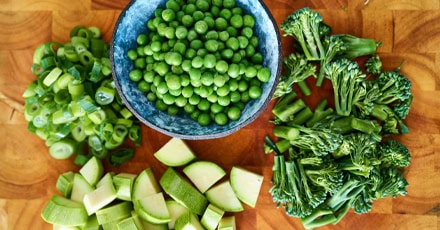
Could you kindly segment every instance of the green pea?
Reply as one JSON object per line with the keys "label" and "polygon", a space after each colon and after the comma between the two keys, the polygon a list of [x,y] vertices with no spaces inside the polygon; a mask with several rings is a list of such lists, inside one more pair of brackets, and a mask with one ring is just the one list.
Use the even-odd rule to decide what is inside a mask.
{"label": "green pea", "polygon": [[187,102],[183,108],[185,113],[186,112],[188,114],[190,114],[195,111],[195,106],[191,104],[188,103]]}
{"label": "green pea", "polygon": [[226,73],[228,70],[228,64],[227,62],[223,60],[220,60],[216,62],[215,69],[220,73]]}
{"label": "green pea", "polygon": [[203,61],[203,66],[206,68],[210,69],[215,67],[216,65],[216,59],[215,55],[212,54],[208,54],[204,56]]}
{"label": "green pea", "polygon": [[142,71],[138,69],[133,69],[133,70],[129,72],[129,77],[132,81],[137,82],[141,80],[143,76]]}
{"label": "green pea", "polygon": [[244,27],[241,32],[241,34],[249,39],[253,36],[253,32],[252,28],[248,27]]}
{"label": "green pea", "polygon": [[163,78],[161,76],[157,75],[155,75],[153,80],[152,84],[157,87],[162,81],[163,83]]}
{"label": "green pea", "polygon": [[166,82],[163,81],[161,82],[157,85],[157,93],[161,94],[162,95],[166,94],[168,91],[168,87]]}
{"label": "green pea", "polygon": [[203,20],[204,16],[205,17],[203,12],[198,10],[193,13],[193,17],[195,21]]}
{"label": "green pea", "polygon": [[149,92],[147,95],[147,100],[151,102],[155,102],[157,100],[157,96],[156,95],[154,92]]}
{"label": "green pea", "polygon": [[209,52],[206,48],[202,48],[198,50],[197,51],[197,56],[204,58],[204,56],[206,56]]}
{"label": "green pea", "polygon": [[171,9],[164,9],[162,12],[162,19],[167,22],[173,21],[174,20],[176,15],[175,16],[175,11],[174,11]]}
{"label": "green pea", "polygon": [[228,118],[226,114],[224,113],[217,113],[214,118],[214,120],[217,125],[221,125],[222,126],[227,124],[228,122]]}
{"label": "green pea", "polygon": [[187,3],[184,9],[184,12],[187,14],[193,14],[197,9],[196,5],[192,3],[188,3],[188,5]]}
{"label": "green pea", "polygon": [[239,46],[239,40],[235,37],[230,37],[226,42],[226,47],[227,47],[233,50],[234,51],[238,50]]}
{"label": "green pea", "polygon": [[129,50],[127,53],[128,58],[133,61],[137,59],[138,58],[137,51],[135,50]]}
{"label": "green pea", "polygon": [[217,40],[219,38],[219,34],[218,32],[214,30],[211,30],[207,32],[205,36],[205,39],[208,40]]}
{"label": "green pea", "polygon": [[238,83],[238,90],[239,92],[243,92],[247,91],[247,90],[249,86],[247,81],[245,80],[240,80]]}
{"label": "green pea", "polygon": [[197,0],[196,3],[197,8],[202,11],[204,11],[204,12],[209,10],[210,5],[209,5],[208,1],[204,0]]}
{"label": "green pea", "polygon": [[206,126],[210,124],[211,122],[211,118],[209,114],[207,113],[202,113],[198,116],[197,121],[201,126]]}
{"label": "green pea", "polygon": [[240,72],[240,68],[238,64],[233,63],[229,65],[228,71],[228,75],[232,78],[237,78],[239,76]]}
{"label": "green pea", "polygon": [[208,24],[203,20],[201,20],[196,22],[194,28],[196,32],[200,34],[204,34],[206,33],[208,29]]}
{"label": "green pea", "polygon": [[191,59],[195,57],[197,53],[197,52],[196,50],[192,48],[188,48],[185,54],[185,57],[189,59]]}
{"label": "green pea", "polygon": [[216,17],[215,23],[215,27],[216,29],[222,31],[220,30],[225,30],[227,28],[228,24],[227,20],[221,17],[217,18]]}
{"label": "green pea", "polygon": [[236,14],[232,16],[230,20],[230,24],[234,27],[237,28],[241,28],[243,25],[243,17],[240,15]]}
{"label": "green pea", "polygon": [[217,40],[207,40],[205,43],[205,47],[208,51],[212,52],[216,52],[218,49],[218,44]]}
{"label": "green pea", "polygon": [[153,52],[157,52],[161,51],[162,47],[162,46],[161,42],[157,41],[155,41],[151,43],[150,46],[150,47]]}
{"label": "green pea", "polygon": [[181,86],[184,87],[188,86],[190,83],[190,78],[188,74],[180,74],[181,82]]}
{"label": "green pea", "polygon": [[160,75],[160,76],[164,76],[167,72],[169,72],[170,67],[164,62],[159,62],[157,63],[156,63],[154,67],[154,71]]}
{"label": "green pea", "polygon": [[214,6],[218,7],[222,7],[223,5],[223,0],[212,0],[211,2],[213,3],[210,3]]}
{"label": "green pea", "polygon": [[187,48],[184,42],[179,42],[181,41],[177,42],[176,42],[173,48],[174,51],[180,53],[178,54],[184,55],[186,52],[186,48]]}
{"label": "green pea", "polygon": [[224,111],[224,107],[217,103],[213,103],[210,108],[211,112],[214,114],[220,113],[220,112]]}
{"label": "green pea", "polygon": [[231,91],[233,92],[230,92],[230,96],[229,94],[231,102],[234,103],[239,102],[241,100],[241,96],[239,92],[235,91]]}
{"label": "green pea", "polygon": [[197,108],[202,111],[208,111],[210,108],[210,104],[208,100],[204,98],[203,99],[202,98],[198,104],[197,103]]}
{"label": "green pea", "polygon": [[234,63],[240,63],[242,60],[242,55],[239,53],[234,53],[231,59],[231,62]]}
{"label": "green pea", "polygon": [[227,20],[230,20],[232,16],[232,12],[228,9],[222,8],[224,9],[221,9],[219,16]]}
{"label": "green pea", "polygon": [[229,96],[225,96],[221,97],[218,97],[218,102],[220,105],[225,107],[229,105],[231,101]]}
{"label": "green pea", "polygon": [[144,57],[145,55],[143,48],[144,47],[137,47],[136,50],[138,56],[140,57]]}
{"label": "green pea", "polygon": [[207,98],[207,100],[211,103],[216,103],[218,99],[218,98],[217,94],[211,93],[213,94],[210,94]]}
{"label": "green pea", "polygon": [[226,84],[221,87],[217,88],[217,92],[216,90],[218,96],[222,97],[228,95],[230,91],[229,85]]}
{"label": "green pea", "polygon": [[256,99],[260,97],[262,93],[262,91],[261,87],[253,85],[249,89],[249,97],[252,99]]}
{"label": "green pea", "polygon": [[138,84],[138,87],[139,91],[143,92],[146,93],[144,92],[149,92],[150,90],[150,84],[147,82],[143,80],[140,80]]}
{"label": "green pea", "polygon": [[231,26],[228,26],[226,29],[227,32],[229,33],[230,37],[234,37],[238,36],[238,30],[235,28]]}
{"label": "green pea", "polygon": [[211,12],[214,17],[218,17],[220,12],[220,8],[218,6],[212,5],[211,8]]}
{"label": "green pea", "polygon": [[251,45],[250,45],[246,47],[245,50],[245,56],[248,57],[252,57],[255,53],[255,48]]}
{"label": "green pea", "polygon": [[200,80],[201,78],[202,73],[200,69],[198,68],[191,68],[189,72],[190,79],[193,80]]}
{"label": "green pea", "polygon": [[199,95],[195,94],[194,94],[189,98],[188,102],[193,105],[198,105],[200,103],[201,99]]}
{"label": "green pea", "polygon": [[166,103],[165,104],[163,100],[156,100],[155,106],[158,110],[162,111],[166,111],[168,109],[168,105]]}
{"label": "green pea", "polygon": [[170,105],[174,104],[176,97],[170,94],[171,93],[167,93],[163,95],[163,100],[165,104]]}
{"label": "green pea", "polygon": [[235,0],[223,0],[223,7],[226,8],[231,8],[235,7]]}
{"label": "green pea", "polygon": [[184,96],[186,98],[190,98],[193,94],[193,87],[190,85],[186,86],[182,89],[182,96]]}
{"label": "green pea", "polygon": [[181,85],[180,81],[180,77],[174,74],[172,74],[167,77],[166,78],[166,83],[169,89],[171,90],[175,90],[180,89]]}
{"label": "green pea", "polygon": [[169,88],[169,93],[173,96],[177,97],[181,95],[182,89],[180,88],[178,89],[172,89],[174,90],[170,89]]}
{"label": "green pea", "polygon": [[214,76],[214,85],[218,87],[222,87],[226,83],[228,79],[225,75],[221,74],[218,74]]}
{"label": "green pea", "polygon": [[136,40],[138,45],[142,46],[144,45],[148,42],[148,38],[146,34],[141,34],[139,35],[138,35]]}
{"label": "green pea", "polygon": [[263,62],[263,55],[261,53],[257,52],[251,57],[251,61],[255,64],[262,64]]}
{"label": "green pea", "polygon": [[180,6],[179,3],[178,3],[174,0],[168,0],[166,4],[166,8],[171,9],[177,12],[178,11],[180,10]]}
{"label": "green pea", "polygon": [[203,62],[204,62],[203,58],[199,56],[195,56],[192,60],[192,62],[191,63],[193,68],[201,68],[203,66]]}
{"label": "green pea", "polygon": [[262,82],[268,82],[270,78],[271,74],[270,69],[266,67],[265,67],[258,69],[257,78]]}
{"label": "green pea", "polygon": [[137,58],[134,62],[134,64],[135,68],[144,69],[146,67],[146,63],[145,58],[144,58],[140,57],[142,58]]}
{"label": "green pea", "polygon": [[185,39],[187,37],[188,33],[188,31],[186,27],[182,26],[178,26],[175,31],[175,35],[177,39]]}
{"label": "green pea", "polygon": [[184,95],[182,95],[178,96],[175,100],[175,104],[179,107],[183,107],[186,106],[187,102],[188,104],[188,99],[183,96]]}
{"label": "green pea", "polygon": [[180,53],[176,52],[168,52],[165,57],[165,60],[168,65],[178,66],[179,65],[182,63],[182,57]]}
{"label": "green pea", "polygon": [[167,110],[167,113],[172,116],[177,115],[180,110],[178,109],[180,108],[175,105],[170,105]]}
{"label": "green pea", "polygon": [[[208,16],[205,16],[205,18],[203,20],[207,23],[208,27],[208,29],[212,29],[215,28],[215,21],[213,17],[208,15]],[[205,13],[205,15],[209,14],[207,13]]]}
{"label": "green pea", "polygon": [[239,119],[241,115],[241,111],[237,106],[233,106],[228,109],[227,115],[229,119],[234,121]]}
{"label": "green pea", "polygon": [[224,42],[228,40],[229,38],[229,33],[226,31],[221,31],[219,34],[219,40],[224,41]]}
{"label": "green pea", "polygon": [[203,72],[201,77],[201,81],[203,85],[208,86],[212,85],[214,81],[214,75],[213,73],[209,71],[204,71],[206,72]]}
{"label": "green pea", "polygon": [[249,40],[250,45],[251,45],[255,48],[257,48],[259,43],[258,39],[254,34]]}
{"label": "green pea", "polygon": [[193,25],[194,21],[193,17],[190,15],[187,14],[181,17],[183,18],[181,19],[183,26],[189,27]]}
{"label": "green pea", "polygon": [[198,39],[194,39],[196,40],[192,40],[190,43],[190,47],[196,50],[197,50],[203,47],[204,46],[202,41]]}
{"label": "green pea", "polygon": [[197,121],[199,116],[200,116],[201,112],[198,110],[194,110],[190,115],[191,119],[195,120],[196,121]]}
{"label": "green pea", "polygon": [[213,93],[213,88],[211,87],[202,85],[199,89],[198,87],[198,92],[199,90],[198,94],[203,98],[206,98]]}
{"label": "green pea", "polygon": [[181,65],[182,69],[186,72],[190,72],[189,71],[192,67],[191,60],[186,59],[184,60],[183,60]]}
{"label": "green pea", "polygon": [[144,73],[143,78],[146,82],[151,83],[152,83],[155,76],[155,73],[152,71],[148,71]]}
{"label": "green pea", "polygon": [[250,28],[253,28],[255,24],[255,20],[253,16],[247,14],[243,16],[243,25]]}
{"label": "green pea", "polygon": [[241,93],[241,102],[246,103],[249,101],[250,101],[251,97],[250,99],[249,91],[245,91]]}
{"label": "green pea", "polygon": [[221,56],[226,59],[231,59],[233,57],[234,53],[234,51],[233,50],[228,48],[229,49],[223,49],[221,52]]}
{"label": "green pea", "polygon": [[245,71],[245,76],[248,78],[252,78],[256,76],[257,74],[257,69],[253,66],[248,66]]}
{"label": "green pea", "polygon": [[241,15],[243,14],[243,12],[242,8],[238,7],[235,7],[231,10],[232,14]]}

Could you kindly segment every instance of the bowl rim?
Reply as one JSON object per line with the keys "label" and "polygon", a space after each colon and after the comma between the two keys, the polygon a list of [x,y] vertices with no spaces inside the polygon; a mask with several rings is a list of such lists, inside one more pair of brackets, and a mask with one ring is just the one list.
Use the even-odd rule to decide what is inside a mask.
{"label": "bowl rim", "polygon": [[234,127],[219,132],[204,134],[184,134],[170,131],[159,126],[149,121],[139,114],[133,107],[123,93],[122,88],[116,75],[114,56],[115,40],[117,31],[129,8],[137,1],[143,1],[141,0],[131,0],[123,9],[118,17],[112,33],[109,50],[112,73],[112,77],[117,91],[124,104],[130,111],[138,119],[147,126],[166,135],[182,139],[193,140],[199,140],[212,139],[224,137],[236,132],[254,121],[264,112],[271,101],[282,72],[282,51],[281,34],[277,22],[269,9],[263,0],[258,0],[258,2],[264,10],[273,26],[277,39],[278,57],[274,82],[274,87],[271,87],[268,96],[263,102],[260,109]]}

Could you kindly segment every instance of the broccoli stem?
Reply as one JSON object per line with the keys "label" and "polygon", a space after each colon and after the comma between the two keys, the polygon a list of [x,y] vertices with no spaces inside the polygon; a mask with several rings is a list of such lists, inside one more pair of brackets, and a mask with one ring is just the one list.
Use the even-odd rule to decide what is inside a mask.
{"label": "broccoli stem", "polygon": [[286,106],[297,97],[297,94],[293,91],[291,91],[291,92],[280,97],[276,104],[274,108],[282,108]]}
{"label": "broccoli stem", "polygon": [[381,41],[377,42],[373,39],[367,38],[360,38],[352,35],[346,34],[339,34],[333,36],[337,36],[342,39],[347,48],[346,49],[342,54],[337,57],[340,58],[344,58],[352,60],[353,59],[362,56],[369,55],[373,55],[381,44]]}
{"label": "broccoli stem", "polygon": [[376,123],[375,121],[371,120],[365,120],[353,117],[351,123],[352,128],[359,131],[369,134],[373,137],[373,139],[377,141],[381,141],[382,137],[379,133],[381,130],[381,126]]}
{"label": "broccoli stem", "polygon": [[302,81],[297,82],[297,84],[299,88],[303,95],[308,96],[312,95],[311,94],[311,90],[308,85],[306,81],[304,80]]}
{"label": "broccoli stem", "polygon": [[284,106],[275,106],[273,110],[272,111],[275,116],[279,119],[284,122],[291,120],[293,115],[301,110],[306,107],[306,105],[302,99],[299,99],[294,102],[293,103],[284,105],[284,102],[282,105]]}
{"label": "broccoli stem", "polygon": [[324,226],[328,224],[332,224],[333,223],[337,220],[331,209],[325,208],[325,204],[323,207],[319,207],[310,215],[306,217],[301,219],[301,221],[305,229],[313,229]]}
{"label": "broccoli stem", "polygon": [[278,149],[280,152],[284,152],[288,150],[291,146],[290,141],[286,139],[282,139],[284,140],[279,141],[275,144]]}
{"label": "broccoli stem", "polygon": [[351,124],[352,122],[353,117],[351,116],[347,117],[344,117],[333,122],[331,126],[332,130],[335,130],[342,134],[344,134],[352,132],[354,129]]}
{"label": "broccoli stem", "polygon": [[331,108],[324,110],[326,107],[328,103],[329,102],[325,99],[322,99],[318,104],[315,110],[312,118],[307,121],[306,125],[307,127],[311,127],[315,125],[317,123],[322,120],[326,117],[332,114],[333,114],[334,110]]}
{"label": "broccoli stem", "polygon": [[326,205],[335,212],[339,211],[341,207],[345,205],[347,201],[349,201],[353,199],[364,189],[364,185],[363,185],[358,181],[353,179],[349,179],[339,190],[339,191],[334,194],[326,201]]}
{"label": "broccoli stem", "polygon": [[287,126],[283,126],[277,125],[279,126],[275,126],[274,131],[273,131],[275,136],[278,137],[283,138],[290,141],[290,140],[294,140],[297,139],[300,134],[300,133],[299,129],[293,127]]}
{"label": "broccoli stem", "polygon": [[309,107],[307,107],[307,106],[298,113],[293,118],[288,124],[289,125],[301,125],[305,123],[307,121],[312,118],[314,114]]}

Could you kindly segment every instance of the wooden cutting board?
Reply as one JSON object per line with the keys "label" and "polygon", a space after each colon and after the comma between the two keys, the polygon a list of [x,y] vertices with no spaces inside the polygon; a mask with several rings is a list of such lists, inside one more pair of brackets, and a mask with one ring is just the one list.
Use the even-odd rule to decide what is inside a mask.
{"label": "wooden cutting board", "polygon": [[[440,221],[440,73],[440,0],[370,0],[366,6],[363,0],[264,0],[278,24],[293,11],[306,6],[319,11],[335,33],[349,33],[357,36],[373,38],[384,42],[379,51],[383,58],[385,68],[392,69],[405,60],[402,72],[410,78],[413,83],[414,104],[406,121],[411,133],[398,138],[411,149],[412,163],[405,173],[409,183],[408,196],[376,201],[370,214],[358,215],[350,212],[337,226],[328,226],[321,229],[439,229]],[[0,5],[0,229],[13,229],[20,230],[53,228],[40,218],[41,211],[48,200],[56,192],[55,183],[59,174],[71,170],[78,170],[71,159],[59,161],[51,158],[43,141],[26,130],[27,125],[22,113],[24,101],[21,95],[28,84],[35,79],[30,70],[33,52],[36,46],[47,41],[67,42],[70,28],[76,25],[97,26],[102,29],[104,38],[110,40],[114,24],[128,0],[84,0],[70,1],[48,0],[1,0]],[[268,192],[270,187],[272,156],[263,154],[262,144],[264,136],[271,134],[272,125],[268,122],[272,117],[269,107],[263,115],[251,124],[230,136],[219,139],[187,142],[201,159],[215,161],[227,170],[233,165],[239,165],[262,174],[265,178],[256,209],[246,207],[246,211],[236,214],[238,229],[303,229],[299,221],[285,215],[284,210],[276,208]],[[137,173],[150,166],[158,177],[165,168],[151,155],[171,137],[169,137],[143,126],[143,145],[137,149],[134,160],[118,168],[106,168],[111,171]],[[283,37],[283,49],[286,55],[291,51],[291,39]]]}

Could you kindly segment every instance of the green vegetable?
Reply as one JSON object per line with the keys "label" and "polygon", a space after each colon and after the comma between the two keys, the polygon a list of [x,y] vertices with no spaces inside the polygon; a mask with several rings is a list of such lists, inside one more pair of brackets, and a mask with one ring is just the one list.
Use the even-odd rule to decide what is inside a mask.
{"label": "green vegetable", "polygon": [[[94,155],[103,158],[107,157],[109,150],[117,148],[125,142],[127,135],[119,135],[117,122],[121,118],[129,119],[130,123],[124,123],[123,128],[127,130],[139,126],[122,102],[117,94],[111,75],[110,61],[108,55],[108,44],[101,39],[99,29],[95,27],[86,28],[81,25],[73,28],[70,34],[71,41],[64,44],[49,42],[41,45],[35,50],[32,70],[38,79],[30,84],[23,94],[25,101],[25,115],[27,122],[36,128],[28,129],[44,140],[49,148],[50,155],[57,159],[66,159],[76,154],[75,164],[83,165],[87,159]],[[133,72],[129,75],[134,80],[139,81],[142,77],[142,73]],[[140,145],[140,135],[131,135],[130,139]],[[84,142],[90,144],[88,154],[83,153]],[[144,43],[146,38],[140,35],[139,42]],[[134,59],[137,54],[131,52],[130,57]]]}
{"label": "green vegetable", "polygon": [[[133,67],[130,71],[129,78],[137,84],[139,88],[156,108],[171,115],[177,115],[181,111],[203,126],[214,124],[222,126],[239,119],[244,108],[241,104],[261,97],[263,84],[270,80],[271,72],[269,68],[263,65],[263,57],[260,51],[258,39],[254,34],[255,20],[253,16],[245,13],[234,1],[224,1],[214,4],[209,1],[179,2],[168,0],[165,7],[157,9],[157,14],[146,23],[149,33],[137,35],[137,46],[127,52],[127,56],[133,63]],[[235,87],[238,81],[242,87]],[[107,94],[102,93],[105,98]]]}
{"label": "green vegetable", "polygon": [[[359,38],[346,34],[331,35],[331,28],[323,23],[319,14],[305,7],[295,12],[284,20],[281,26],[286,35],[293,36],[298,42],[296,50],[285,59],[301,64],[285,65],[285,73],[300,72],[301,68],[320,68],[316,86],[320,86],[324,79],[328,79],[333,88],[333,98],[322,98],[313,110],[307,104],[311,101],[306,97],[296,98],[297,94],[293,89],[293,83],[297,83],[300,90],[305,91],[295,79],[299,74],[282,78],[277,89],[280,94],[272,111],[274,115],[274,125],[273,135],[277,139],[275,143],[267,136],[264,145],[265,154],[274,152],[272,186],[269,191],[277,207],[283,207],[287,215],[299,218],[306,229],[314,229],[330,224],[336,225],[351,209],[358,214],[370,212],[374,201],[383,198],[390,197],[405,196],[408,184],[403,173],[403,168],[409,166],[411,158],[409,149],[403,144],[392,138],[392,134],[403,134],[410,131],[403,121],[408,115],[413,99],[410,80],[400,72],[401,65],[392,72],[383,71],[381,59],[375,52],[380,43],[376,43],[373,39]],[[361,56],[370,56],[365,65],[365,73],[354,59]]]}

